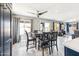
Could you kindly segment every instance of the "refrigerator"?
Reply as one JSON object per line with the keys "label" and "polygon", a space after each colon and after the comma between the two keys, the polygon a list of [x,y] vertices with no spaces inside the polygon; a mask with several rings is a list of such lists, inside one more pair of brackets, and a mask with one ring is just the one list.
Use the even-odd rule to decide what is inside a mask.
{"label": "refrigerator", "polygon": [[12,24],[11,20],[12,21],[11,17],[12,17],[11,10],[10,6],[11,8],[10,4],[6,3],[0,3],[0,56],[11,56],[12,54],[12,44],[11,31],[11,22]]}

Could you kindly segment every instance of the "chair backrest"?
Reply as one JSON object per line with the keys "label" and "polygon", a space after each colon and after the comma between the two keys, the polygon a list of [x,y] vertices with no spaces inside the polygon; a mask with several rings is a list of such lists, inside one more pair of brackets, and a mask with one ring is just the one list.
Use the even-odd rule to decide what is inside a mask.
{"label": "chair backrest", "polygon": [[43,40],[49,40],[49,32],[43,32]]}
{"label": "chair backrest", "polygon": [[29,40],[29,37],[27,31],[24,32],[26,32],[27,40]]}
{"label": "chair backrest", "polygon": [[39,34],[39,39],[42,40],[43,40],[43,34]]}
{"label": "chair backrest", "polygon": [[53,32],[53,39],[56,39],[57,41],[57,37],[58,33],[57,32]]}
{"label": "chair backrest", "polygon": [[52,40],[56,41],[57,39],[57,37],[58,33],[56,32],[52,32],[51,34],[50,32],[51,40]]}

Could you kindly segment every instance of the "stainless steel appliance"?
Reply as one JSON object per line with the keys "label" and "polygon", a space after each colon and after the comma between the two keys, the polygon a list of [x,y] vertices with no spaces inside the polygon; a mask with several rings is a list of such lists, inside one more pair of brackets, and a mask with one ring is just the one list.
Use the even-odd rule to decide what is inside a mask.
{"label": "stainless steel appliance", "polygon": [[11,4],[7,3],[0,3],[0,55],[3,56],[8,56],[12,55],[12,45],[11,32]]}

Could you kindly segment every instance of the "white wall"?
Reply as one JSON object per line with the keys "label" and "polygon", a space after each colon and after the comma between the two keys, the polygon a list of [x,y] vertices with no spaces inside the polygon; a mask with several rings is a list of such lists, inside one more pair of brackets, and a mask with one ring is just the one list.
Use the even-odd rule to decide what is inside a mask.
{"label": "white wall", "polygon": [[41,22],[46,23],[46,22],[51,24],[50,27],[51,30],[53,30],[53,21],[49,20],[41,20]]}
{"label": "white wall", "polygon": [[50,28],[52,31],[53,27],[53,21],[49,20],[45,20],[37,19],[33,19],[33,31],[36,30],[40,30],[40,23],[43,22],[43,23],[48,22],[51,24]]}
{"label": "white wall", "polygon": [[35,30],[39,30],[40,23],[40,19],[33,19],[33,32]]}

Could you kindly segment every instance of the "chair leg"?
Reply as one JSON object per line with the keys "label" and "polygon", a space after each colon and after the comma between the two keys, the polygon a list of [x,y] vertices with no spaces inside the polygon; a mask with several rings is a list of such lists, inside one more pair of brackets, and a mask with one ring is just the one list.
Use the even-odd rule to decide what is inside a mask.
{"label": "chair leg", "polygon": [[52,40],[51,42],[51,50],[53,54],[52,44]]}
{"label": "chair leg", "polygon": [[40,50],[40,41],[38,41],[38,50]]}
{"label": "chair leg", "polygon": [[33,40],[33,46],[35,42]]}
{"label": "chair leg", "polygon": [[44,56],[44,48],[42,48],[42,56]]}
{"label": "chair leg", "polygon": [[36,49],[37,42],[35,39],[35,47]]}
{"label": "chair leg", "polygon": [[51,55],[51,51],[49,46],[49,55]]}
{"label": "chair leg", "polygon": [[58,50],[57,41],[56,42],[56,46],[58,52]]}
{"label": "chair leg", "polygon": [[26,52],[27,50],[28,52],[28,47],[29,43],[28,41],[26,46],[27,48]]}

